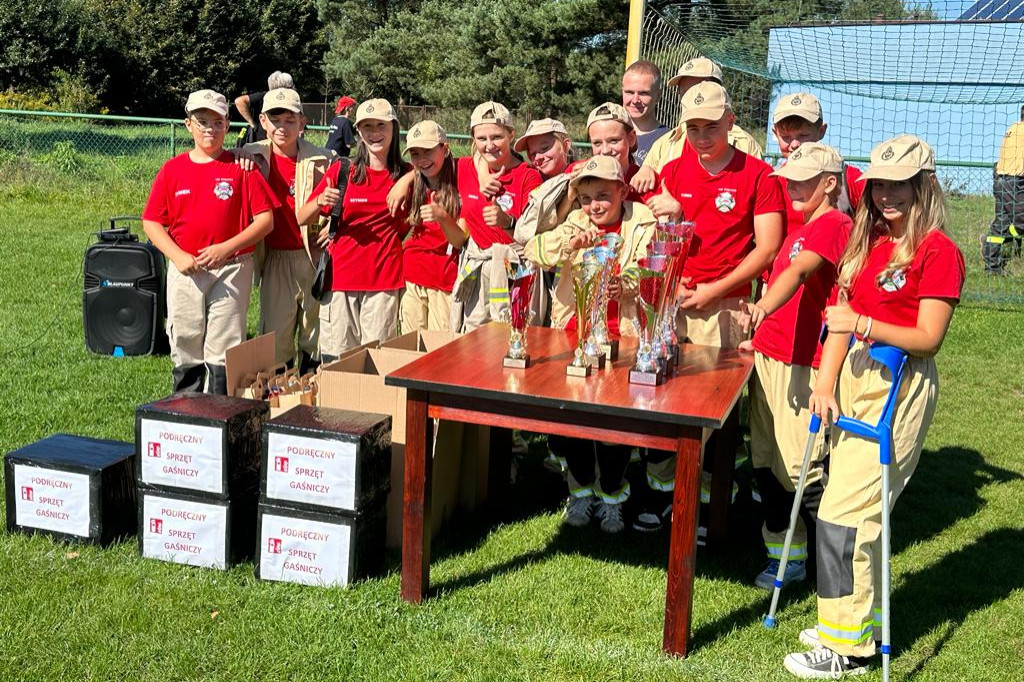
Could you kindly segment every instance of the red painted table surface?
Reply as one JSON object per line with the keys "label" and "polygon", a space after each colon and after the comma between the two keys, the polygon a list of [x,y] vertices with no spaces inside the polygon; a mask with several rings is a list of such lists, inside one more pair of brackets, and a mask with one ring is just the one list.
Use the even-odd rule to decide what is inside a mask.
{"label": "red painted table surface", "polygon": [[[657,388],[628,383],[628,373],[635,360],[635,340],[623,338],[618,360],[584,378],[564,374],[576,344],[575,333],[532,326],[527,333],[531,366],[525,370],[504,368],[501,363],[508,346],[508,326],[493,322],[434,351],[386,376],[386,384],[407,388],[407,425],[404,481],[402,599],[419,603],[429,590],[430,535],[432,419],[438,418],[676,451],[677,462],[666,598],[663,648],[672,655],[686,656],[691,616],[701,464],[702,426],[715,429],[725,426],[753,369],[753,356],[735,350],[683,344],[677,373]],[[724,517],[731,489],[731,459],[715,469],[716,480],[712,492],[712,530],[724,527]]]}

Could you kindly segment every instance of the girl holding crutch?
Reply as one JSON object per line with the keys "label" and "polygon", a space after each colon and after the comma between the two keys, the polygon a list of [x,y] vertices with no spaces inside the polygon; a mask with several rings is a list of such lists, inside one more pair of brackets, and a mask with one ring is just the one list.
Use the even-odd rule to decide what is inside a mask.
{"label": "girl holding crutch", "polygon": [[[824,419],[830,413],[877,424],[889,392],[891,377],[869,354],[869,343],[876,342],[901,348],[909,353],[892,420],[892,458],[889,509],[906,485],[917,464],[937,400],[938,380],[934,356],[941,347],[964,283],[965,269],[962,254],[943,230],[947,221],[945,203],[935,173],[934,153],[925,142],[907,134],[879,144],[871,153],[871,164],[861,179],[867,182],[865,197],[857,211],[850,240],[839,267],[840,304],[826,308],[827,338],[809,408]],[[828,484],[821,502],[817,523],[818,627],[801,632],[801,641],[817,648],[785,657],[787,670],[804,679],[831,678],[866,673],[881,632],[880,526],[882,517],[881,476],[878,443],[840,430],[833,435]]]}

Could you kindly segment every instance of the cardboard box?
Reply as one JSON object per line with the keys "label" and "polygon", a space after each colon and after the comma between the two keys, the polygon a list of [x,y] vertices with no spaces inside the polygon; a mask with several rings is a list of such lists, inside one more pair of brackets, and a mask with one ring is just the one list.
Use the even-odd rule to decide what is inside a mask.
{"label": "cardboard box", "polygon": [[255,489],[230,500],[218,500],[189,495],[140,489],[138,510],[139,546],[141,556],[174,563],[218,569],[225,569],[254,557],[256,524],[257,496]]}
{"label": "cardboard box", "polygon": [[136,409],[136,472],[139,486],[159,490],[199,493],[226,500],[237,492],[258,488],[263,424],[269,411],[265,402],[201,393],[179,393]]}
{"label": "cardboard box", "polygon": [[9,453],[5,456],[6,520],[8,532],[41,533],[58,539],[97,544],[108,544],[117,539],[135,534],[135,480],[133,464],[135,448],[133,443],[56,434]]}
{"label": "cardboard box", "polygon": [[261,502],[328,513],[343,511],[357,513],[372,499],[384,497],[390,487],[391,445],[390,430],[391,416],[319,407],[299,406],[268,422],[264,427],[261,481]]}
{"label": "cardboard box", "polygon": [[[400,336],[375,348],[360,350],[321,368],[318,404],[322,406],[387,414],[392,416],[391,492],[387,502],[388,531],[387,547],[401,547],[401,523],[403,500],[404,457],[406,438],[406,397],[404,389],[384,385],[385,376],[457,337],[452,333],[419,331]],[[489,447],[489,428],[443,421],[435,424],[431,524],[432,536],[436,536],[444,523],[460,511],[473,511],[486,500]]]}
{"label": "cardboard box", "polygon": [[286,506],[261,503],[259,507],[257,576],[265,580],[289,582],[317,586],[348,585],[356,580],[380,574],[383,564],[385,528],[386,524],[383,497],[379,497],[358,514],[314,512]]}

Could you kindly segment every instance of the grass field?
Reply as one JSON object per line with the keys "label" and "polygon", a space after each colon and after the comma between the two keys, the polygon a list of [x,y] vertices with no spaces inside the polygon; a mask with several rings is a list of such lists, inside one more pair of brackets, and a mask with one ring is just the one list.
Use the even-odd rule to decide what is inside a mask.
{"label": "grass field", "polygon": [[[796,633],[814,622],[813,591],[798,587],[785,595],[776,631],[760,627],[768,596],[750,585],[760,565],[757,510],[748,501],[738,505],[730,547],[698,555],[692,655],[683,662],[660,654],[668,535],[608,537],[592,528],[580,533],[562,528],[556,511],[558,480],[544,473],[536,451],[522,465],[522,503],[498,520],[475,517],[458,524],[434,544],[433,598],[416,608],[398,600],[397,555],[389,555],[389,573],[347,589],[317,589],[257,581],[249,564],[224,573],[142,560],[133,541],[104,549],[59,544],[42,537],[0,534],[0,680],[787,680],[781,659],[797,646]],[[938,359],[942,383],[938,409],[918,471],[894,516],[894,680],[1017,680],[1024,658],[1024,465],[1020,425],[1024,419],[1024,377],[1015,370],[1024,310],[963,306]],[[5,156],[0,167],[0,359],[0,451],[5,452],[56,432],[131,440],[135,406],[167,395],[171,362],[166,358],[99,358],[84,351],[81,326],[81,266],[88,238],[107,216],[139,212],[153,171],[166,152],[155,143],[151,157],[129,160],[55,151],[45,160]],[[984,200],[954,200],[955,229],[973,230],[992,210]]]}

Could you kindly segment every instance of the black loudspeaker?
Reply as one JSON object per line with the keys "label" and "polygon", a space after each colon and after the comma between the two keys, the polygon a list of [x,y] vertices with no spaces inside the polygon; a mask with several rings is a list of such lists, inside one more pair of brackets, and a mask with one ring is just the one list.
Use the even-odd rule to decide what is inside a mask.
{"label": "black loudspeaker", "polygon": [[86,348],[93,352],[106,355],[128,356],[167,353],[169,348],[164,326],[166,316],[164,256],[150,243],[140,242],[127,226],[118,227],[118,222],[139,221],[138,217],[120,216],[111,218],[109,228],[97,233],[97,241],[86,249],[84,262],[83,320]]}

